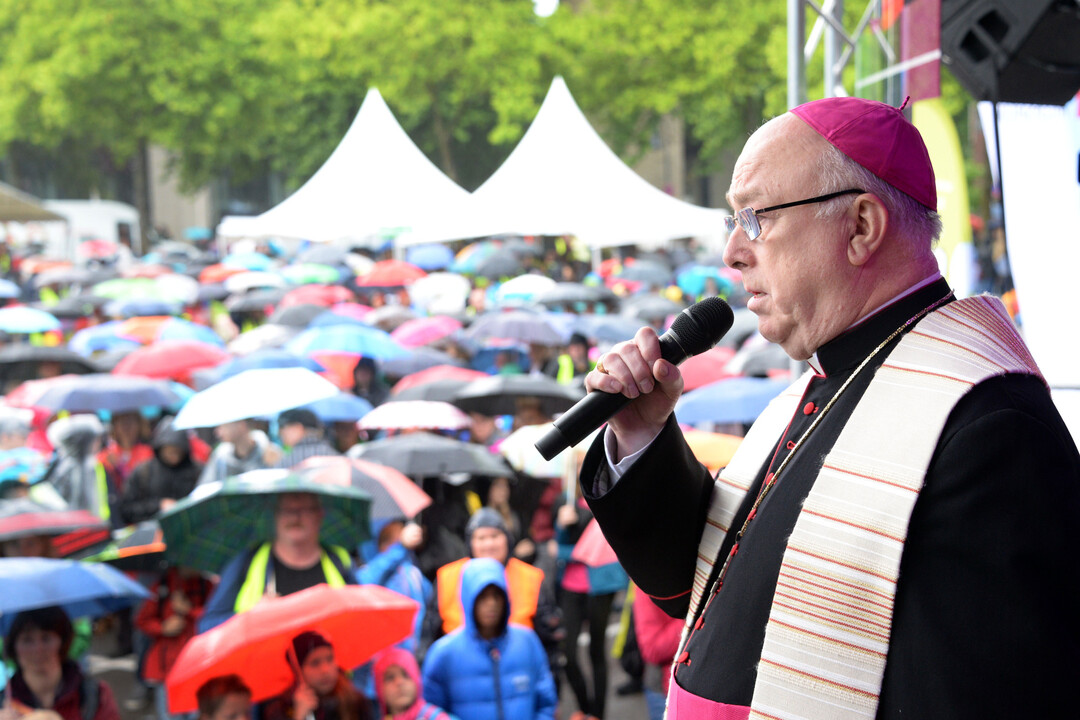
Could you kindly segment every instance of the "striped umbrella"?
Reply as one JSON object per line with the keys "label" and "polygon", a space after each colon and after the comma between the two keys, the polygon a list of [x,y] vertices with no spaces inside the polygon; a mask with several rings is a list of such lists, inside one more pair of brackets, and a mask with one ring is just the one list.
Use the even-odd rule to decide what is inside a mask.
{"label": "striped umbrella", "polygon": [[255,544],[272,540],[274,533],[274,519],[277,497],[284,493],[304,492],[318,495],[324,512],[320,535],[321,542],[352,548],[369,539],[372,497],[366,492],[350,486],[316,482],[281,468],[251,471],[222,481],[205,483],[159,517],[166,547],[166,557],[171,563],[218,573],[233,556]]}
{"label": "striped umbrella", "polygon": [[406,476],[394,468],[368,461],[340,456],[319,456],[309,458],[294,468],[294,472],[315,482],[356,487],[368,492],[372,498],[372,521],[388,520],[400,518],[412,518],[432,503],[432,498]]}

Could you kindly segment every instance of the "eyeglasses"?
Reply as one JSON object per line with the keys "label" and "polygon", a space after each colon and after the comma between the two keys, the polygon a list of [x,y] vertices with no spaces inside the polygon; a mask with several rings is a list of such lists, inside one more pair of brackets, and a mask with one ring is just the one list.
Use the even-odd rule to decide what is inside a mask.
{"label": "eyeglasses", "polygon": [[744,208],[740,210],[733,216],[728,216],[724,218],[726,228],[729,234],[735,230],[736,226],[741,227],[749,240],[754,241],[761,235],[761,230],[757,215],[768,212],[803,205],[824,202],[848,194],[861,194],[865,191],[861,189],[848,189],[811,198],[767,207],[762,209]]}
{"label": "eyeglasses", "polygon": [[305,505],[307,506],[287,507],[277,507],[277,515],[284,517],[293,517],[310,516],[320,513],[321,507],[317,505]]}

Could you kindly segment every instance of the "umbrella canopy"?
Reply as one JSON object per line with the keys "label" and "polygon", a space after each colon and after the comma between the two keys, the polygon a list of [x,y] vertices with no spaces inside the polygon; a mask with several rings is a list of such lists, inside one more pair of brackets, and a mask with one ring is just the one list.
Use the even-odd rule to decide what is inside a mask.
{"label": "umbrella canopy", "polygon": [[173,426],[177,429],[211,427],[238,420],[271,415],[335,395],[339,390],[334,384],[306,368],[300,367],[250,369],[243,371],[193,395],[176,416]]}
{"label": "umbrella canopy", "polygon": [[498,305],[507,307],[525,305],[531,302],[540,294],[554,289],[558,285],[554,279],[544,275],[534,274],[526,274],[511,279],[501,284],[495,292],[495,300]]}
{"label": "umbrella canopy", "polygon": [[0,558],[0,586],[5,589],[0,595],[0,632],[7,633],[16,614],[23,611],[58,605],[71,617],[96,617],[128,607],[150,596],[143,587],[114,568],[104,565],[67,560],[40,558]]}
{"label": "umbrella canopy", "polygon": [[292,284],[297,285],[315,284],[326,285],[331,285],[338,282],[342,279],[342,272],[337,267],[314,263],[303,263],[288,266],[279,270],[282,277]]}
{"label": "umbrella canopy", "polygon": [[137,340],[145,345],[164,340],[191,340],[224,348],[224,341],[209,327],[171,316],[149,316],[132,318],[121,323],[117,328],[117,333],[121,336]]}
{"label": "umbrella canopy", "polygon": [[134,351],[121,360],[112,371],[114,375],[136,376],[173,379],[182,382],[189,380],[192,371],[202,368],[214,367],[226,361],[231,357],[226,351],[214,345],[192,340],[164,340]]}
{"label": "umbrella canopy", "polygon": [[408,262],[397,260],[385,260],[376,263],[370,270],[356,279],[357,286],[364,287],[397,287],[408,286],[427,275],[426,271]]}
{"label": "umbrella canopy", "polygon": [[227,350],[236,355],[247,355],[260,350],[280,348],[300,332],[297,328],[272,323],[268,323],[241,334],[227,344]]}
{"label": "umbrella canopy", "polygon": [[329,307],[335,304],[355,300],[355,296],[348,288],[338,285],[315,284],[313,283],[290,290],[281,300],[279,304],[279,308],[287,308],[291,306],[309,304]]}
{"label": "umbrella canopy", "polygon": [[310,303],[303,303],[280,308],[269,317],[269,323],[297,328],[305,328],[317,317],[327,311],[326,307],[320,304]]}
{"label": "umbrella canopy", "polygon": [[249,272],[249,270],[243,267],[226,265],[219,263],[206,266],[199,271],[198,280],[201,283],[222,283],[231,276]]}
{"label": "umbrella canopy", "polygon": [[626,587],[628,579],[613,550],[605,539],[597,521],[594,517],[587,525],[571,552],[570,560],[584,564],[587,570],[588,594],[598,595],[616,592]]}
{"label": "umbrella canopy", "polygon": [[0,330],[9,334],[25,334],[51,331],[61,328],[60,321],[52,314],[40,309],[22,306],[0,308]]}
{"label": "umbrella canopy", "polygon": [[393,400],[380,405],[364,416],[358,423],[358,428],[371,430],[384,429],[403,430],[416,429],[460,430],[472,425],[469,416],[448,402]]}
{"label": "umbrella canopy", "polygon": [[733,287],[732,282],[722,275],[719,268],[706,265],[692,265],[682,270],[677,277],[677,284],[684,293],[690,296],[698,296],[704,292],[708,281],[712,280],[715,287],[714,294],[730,292]]}
{"label": "umbrella canopy", "polygon": [[418,315],[407,307],[399,305],[386,305],[373,309],[365,315],[364,319],[366,323],[387,331],[392,331],[408,320],[415,319]]}
{"label": "umbrella canopy", "polygon": [[64,376],[25,383],[8,395],[8,403],[42,407],[56,412],[64,410],[74,413],[106,411],[115,412],[133,411],[149,407],[169,407],[179,402],[180,398],[167,381],[142,377],[124,377],[108,374],[95,373],[79,376]]}
{"label": "umbrella canopy", "polygon": [[[325,327],[333,325],[370,325],[361,317],[357,317],[355,313],[344,313],[336,311],[332,309],[327,309],[318,315],[308,324],[307,328]],[[340,306],[345,304],[335,304],[335,306]]]}
{"label": "umbrella canopy", "polygon": [[0,278],[0,298],[11,299],[20,297],[22,293],[22,289],[15,283],[10,280]]}
{"label": "umbrella canopy", "polygon": [[544,460],[534,445],[554,427],[552,423],[522,426],[497,443],[498,453],[504,456],[515,470],[537,478],[561,478],[576,476],[577,464],[576,452],[583,454],[591,444],[598,431],[589,434],[576,445],[557,454],[550,460]]}
{"label": "umbrella canopy", "polygon": [[487,240],[470,243],[458,251],[453,262],[450,267],[451,271],[457,273],[474,273],[479,264],[499,251],[501,245],[493,240]]}
{"label": "umbrella canopy", "polygon": [[485,373],[479,371],[448,364],[434,366],[402,377],[392,388],[391,393],[393,395],[414,387],[423,385],[437,381],[452,381],[462,384],[489,376]]}
{"label": "umbrella canopy", "polygon": [[674,315],[684,310],[684,305],[658,295],[648,294],[644,294],[631,297],[623,301],[620,311],[621,314],[650,322],[661,321],[670,315]]}
{"label": "umbrella canopy", "polygon": [[643,260],[626,264],[617,275],[619,279],[632,281],[659,287],[667,285],[672,280],[672,270],[667,266],[650,260]]}
{"label": "umbrella canopy", "polygon": [[217,367],[218,373],[217,381],[225,380],[247,370],[258,369],[301,367],[317,373],[326,369],[314,359],[296,355],[282,349],[269,348],[263,350],[259,350],[242,357],[236,358]]}
{"label": "umbrella canopy", "polygon": [[595,286],[572,282],[561,282],[538,293],[533,298],[534,303],[550,306],[555,305],[572,305],[576,303],[615,302],[619,299],[610,289],[602,286]]}
{"label": "umbrella canopy", "polygon": [[[413,386],[400,391],[390,393],[394,401],[419,401],[452,402],[457,394],[471,379],[460,380],[454,379],[436,380]],[[479,377],[490,377],[484,373],[479,373]]]}
{"label": "umbrella canopy", "polygon": [[139,524],[116,530],[113,535],[113,541],[97,553],[81,558],[86,561],[107,563],[123,572],[161,572],[166,568],[164,535],[157,520],[147,520]]}
{"label": "umbrella canopy", "polygon": [[468,338],[479,340],[490,338],[511,339],[525,343],[552,346],[564,345],[567,339],[542,315],[524,311],[490,313],[486,314],[477,319],[465,332]]}
{"label": "umbrella canopy", "polygon": [[431,314],[464,312],[472,284],[467,278],[452,272],[436,272],[416,281],[409,288],[409,295],[413,305]]}
{"label": "umbrella canopy", "polygon": [[227,309],[231,312],[243,313],[258,312],[269,315],[288,291],[286,288],[263,288],[249,291],[245,293],[229,297],[225,303]]}
{"label": "umbrella canopy", "polygon": [[64,557],[88,546],[102,543],[109,539],[109,527],[102,519],[85,510],[58,510],[38,503],[28,498],[18,498],[0,501],[0,543],[25,537],[50,536],[57,556]]}
{"label": "umbrella canopy", "polygon": [[74,333],[67,343],[69,349],[87,358],[97,352],[102,352],[124,348],[136,349],[140,346],[138,342],[119,334],[119,328],[123,321],[114,320],[85,328]]}
{"label": "umbrella canopy", "polygon": [[388,333],[374,328],[356,325],[333,325],[328,327],[314,328],[305,331],[285,345],[287,349],[299,355],[308,355],[314,352],[328,352],[369,357],[377,359],[388,359],[406,355],[407,351],[395,342]]}
{"label": "umbrella canopy", "polygon": [[451,473],[465,473],[492,477],[511,476],[513,471],[502,458],[491,453],[484,447],[424,432],[415,432],[361,444],[349,450],[349,456],[393,467],[409,477],[439,476]]}
{"label": "umbrella canopy", "polygon": [[0,381],[5,385],[12,382],[18,382],[37,378],[42,364],[58,364],[60,374],[86,374],[100,371],[96,363],[68,349],[60,347],[31,345],[21,343],[0,348]]}
{"label": "umbrella canopy", "polygon": [[371,497],[365,492],[354,487],[312,482],[284,469],[268,469],[251,471],[220,481],[204,483],[159,517],[166,545],[166,556],[172,563],[218,573],[233,556],[255,544],[273,540],[276,498],[283,493],[305,492],[319,495],[324,514],[320,534],[320,542],[352,548],[370,538]]}
{"label": "umbrella canopy", "polygon": [[325,424],[335,422],[355,422],[372,410],[374,406],[368,401],[349,393],[340,392],[336,395],[301,406],[311,411]]}
{"label": "umbrella canopy", "polygon": [[130,318],[152,316],[161,316],[179,313],[182,309],[179,303],[151,298],[129,298],[131,299],[115,300],[109,301],[103,308],[103,313],[109,317],[120,318]]}
{"label": "umbrella canopy", "polygon": [[335,661],[339,666],[350,668],[363,664],[379,651],[405,638],[412,632],[413,620],[418,609],[416,601],[377,585],[350,586],[335,588],[322,584],[283,597],[270,599],[230,619],[221,625],[190,640],[181,652],[166,680],[170,711],[174,713],[198,710],[196,692],[208,679],[227,674],[240,674],[252,691],[253,701],[262,701],[284,692],[294,683],[295,676],[287,657],[294,637],[305,631],[316,631],[333,643]]}
{"label": "umbrella canopy", "polygon": [[724,369],[735,354],[734,349],[723,347],[714,347],[698,355],[690,357],[679,366],[684,382],[684,393],[733,375]]}
{"label": "umbrella canopy", "polygon": [[727,466],[742,442],[743,438],[728,434],[708,432],[691,428],[683,430],[683,435],[697,460],[714,472]]}
{"label": "umbrella canopy", "polygon": [[524,269],[521,257],[510,249],[501,248],[478,263],[473,271],[477,275],[482,277],[493,278],[507,277],[520,275]]}
{"label": "umbrella canopy", "polygon": [[434,316],[409,320],[399,326],[391,333],[391,337],[405,348],[414,348],[436,342],[450,335],[463,327],[461,322],[454,318],[447,316]]}
{"label": "umbrella canopy", "polygon": [[287,281],[278,274],[264,271],[249,271],[232,275],[224,280],[224,287],[230,294],[241,293],[257,289],[282,288],[287,286]]}
{"label": "umbrella canopy", "polygon": [[352,486],[366,491],[372,498],[372,521],[415,517],[432,503],[432,498],[401,472],[391,467],[365,460],[340,456],[319,456],[309,458],[293,469],[297,473],[316,482]]}
{"label": "umbrella canopy", "polygon": [[335,265],[345,265],[350,254],[348,250],[342,247],[331,245],[323,245],[313,245],[299,252],[294,261],[299,264],[309,263],[334,266]]}
{"label": "umbrella canopy", "polygon": [[541,412],[548,417],[564,412],[574,405],[583,395],[583,391],[561,384],[546,376],[516,375],[499,375],[473,381],[459,391],[452,402],[461,409],[491,416],[516,414],[519,403],[525,399],[539,400]]}
{"label": "umbrella canopy", "polygon": [[58,302],[46,305],[40,302],[32,304],[32,306],[46,311],[58,318],[76,319],[93,315],[97,309],[102,307],[111,300],[91,295],[78,295],[61,298]]}
{"label": "umbrella canopy", "polygon": [[440,244],[423,244],[409,247],[406,252],[406,261],[426,271],[445,269],[454,261],[454,255],[448,246]]}
{"label": "umbrella canopy", "polygon": [[221,264],[232,268],[238,268],[249,271],[265,271],[269,269],[273,266],[273,261],[267,256],[261,253],[253,252],[237,252],[227,255],[222,259]]}
{"label": "umbrella canopy", "polygon": [[414,349],[405,356],[384,361],[381,366],[384,375],[391,378],[401,378],[434,367],[447,365],[459,367],[465,365],[462,361],[442,351],[427,346]]}
{"label": "umbrella canopy", "polygon": [[788,386],[788,382],[759,378],[735,377],[708,384],[681,396],[675,407],[675,414],[680,422],[694,424],[707,422],[718,423],[735,422],[748,423],[753,422],[769,403]]}

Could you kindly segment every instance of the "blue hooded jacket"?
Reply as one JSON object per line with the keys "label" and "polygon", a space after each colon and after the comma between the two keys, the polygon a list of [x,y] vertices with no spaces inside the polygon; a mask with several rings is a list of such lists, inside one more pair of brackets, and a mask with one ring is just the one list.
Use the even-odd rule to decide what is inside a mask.
{"label": "blue hooded jacket", "polygon": [[[472,720],[553,720],[557,703],[556,690],[546,654],[538,637],[531,629],[508,624],[509,603],[503,566],[491,558],[470,560],[463,571],[461,595],[465,613],[465,625],[435,642],[428,651],[423,668],[424,699],[455,715]],[[477,599],[485,588],[492,585],[500,589],[508,601],[503,616],[504,630],[493,640],[482,639],[476,625],[474,610]]]}

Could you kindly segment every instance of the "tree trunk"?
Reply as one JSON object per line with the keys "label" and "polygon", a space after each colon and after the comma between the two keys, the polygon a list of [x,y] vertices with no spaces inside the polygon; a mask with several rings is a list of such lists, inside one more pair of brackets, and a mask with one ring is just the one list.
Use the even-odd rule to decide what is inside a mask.
{"label": "tree trunk", "polygon": [[151,204],[150,200],[149,155],[146,139],[140,139],[136,154],[132,159],[132,173],[134,188],[135,204],[139,215],[140,231],[137,237],[131,237],[132,249],[136,256],[144,254],[148,245],[147,240],[152,223]]}
{"label": "tree trunk", "polygon": [[457,172],[451,154],[451,136],[437,107],[435,97],[432,95],[433,117],[433,128],[436,138],[443,171],[455,182],[459,182]]}

